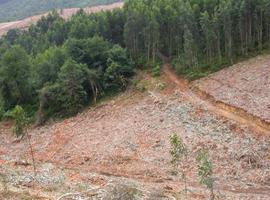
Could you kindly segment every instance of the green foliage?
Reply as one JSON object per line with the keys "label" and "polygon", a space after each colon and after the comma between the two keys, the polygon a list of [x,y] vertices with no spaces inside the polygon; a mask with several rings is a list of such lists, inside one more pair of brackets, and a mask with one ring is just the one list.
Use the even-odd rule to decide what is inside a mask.
{"label": "green foliage", "polygon": [[4,104],[3,98],[0,96],[0,122],[4,117],[5,113]]}
{"label": "green foliage", "polygon": [[61,95],[62,101],[62,109],[66,111],[68,115],[69,114],[73,114],[77,112],[86,104],[87,100],[87,94],[83,86],[86,80],[86,76],[85,72],[87,68],[87,66],[83,64],[77,64],[75,61],[71,60],[67,60],[63,66],[61,68],[59,75],[59,81],[62,87],[63,93],[62,97]]}
{"label": "green foliage", "polygon": [[8,42],[13,45],[14,44],[16,39],[20,34],[20,30],[16,29],[12,29],[8,31],[5,37]]}
{"label": "green foliage", "polygon": [[173,59],[177,63],[175,70],[186,77],[191,79],[195,79],[206,75],[236,61],[240,58],[245,58],[249,55],[259,52],[270,47],[270,34],[269,30],[270,14],[269,16],[270,7],[268,1],[251,0],[201,1],[191,0],[193,1],[178,0],[168,1],[160,0],[162,1],[138,0],[137,1],[127,0],[125,6],[125,10],[127,19],[124,30],[125,42],[135,62],[139,64],[143,61],[148,63],[157,58],[161,54]]}
{"label": "green foliage", "polygon": [[4,110],[3,106],[0,105],[0,120],[2,120],[3,119],[5,114],[5,110]]}
{"label": "green foliage", "polygon": [[121,47],[118,45],[114,45],[112,49],[110,49],[108,53],[107,66],[108,66],[106,70],[105,69],[104,78],[106,83],[105,88],[106,89],[114,89],[118,88],[122,89],[126,87],[128,82],[128,78],[132,76],[134,72],[132,64],[128,57],[126,50]]}
{"label": "green foliage", "polygon": [[190,68],[185,65],[179,58],[176,58],[172,60],[172,66],[178,75],[181,75],[190,80],[195,80],[204,77],[208,76],[208,75],[217,71],[225,67],[229,66],[229,61],[225,59],[223,59],[220,61],[213,62],[211,65],[207,64],[202,64],[199,66],[195,68]]}
{"label": "green foliage", "polygon": [[108,52],[110,48],[110,44],[101,37],[96,36],[91,38],[85,39],[74,39],[72,38],[67,41],[64,45],[66,49],[69,56],[74,60],[79,63],[84,63],[88,65],[89,67],[97,69],[97,68],[102,67],[106,64],[108,57]]}
{"label": "green foliage", "polygon": [[0,52],[2,55],[0,58],[0,82],[1,114],[5,112],[16,105],[20,105],[29,108],[31,113],[38,107],[37,120],[39,124],[43,124],[47,118],[51,116],[59,116],[61,117],[75,114],[85,106],[93,102],[95,103],[99,97],[125,89],[129,81],[129,79],[134,73],[134,66],[126,49],[116,43],[123,44],[123,34],[125,19],[124,11],[118,9],[111,12],[103,12],[95,14],[86,14],[81,10],[68,21],[64,20],[54,11],[45,17],[42,17],[36,24],[31,26],[28,31],[12,30],[0,40]]}
{"label": "green foliage", "polygon": [[146,91],[147,91],[147,82],[146,81],[134,80],[133,83],[134,88],[140,92],[142,93]]}
{"label": "green foliage", "polygon": [[197,51],[195,41],[193,37],[192,33],[189,29],[188,26],[185,26],[184,37],[183,35],[184,43],[184,61],[186,62],[184,62],[187,67],[191,67],[192,68],[197,67],[198,63],[197,58]]}
{"label": "green foliage", "polygon": [[160,71],[161,69],[160,65],[155,65],[152,69],[152,73],[151,73],[153,77],[156,77],[160,76]]}
{"label": "green foliage", "polygon": [[157,84],[157,88],[161,90],[164,90],[166,88],[166,84],[163,82],[158,82]]}
{"label": "green foliage", "polygon": [[187,154],[187,149],[183,142],[181,138],[180,138],[175,134],[174,134],[170,136],[170,141],[172,149],[171,149],[170,153],[172,158],[171,162],[174,166],[178,166],[181,161]]}
{"label": "green foliage", "polygon": [[62,94],[61,85],[57,83],[53,84],[44,86],[40,91],[39,97],[39,101],[40,103],[38,112],[37,117],[37,124],[40,125],[44,123],[48,118],[49,117],[60,113],[62,104],[61,97]]}
{"label": "green foliage", "polygon": [[17,105],[17,106],[7,113],[6,116],[12,118],[14,121],[14,127],[13,131],[14,133],[17,137],[21,136],[25,134],[25,129],[28,123],[28,119],[26,113],[22,107]]}
{"label": "green foliage", "polygon": [[204,151],[200,151],[197,156],[196,159],[198,163],[198,174],[200,178],[200,183],[206,186],[211,192],[211,199],[214,199],[213,189],[214,185],[213,170],[213,165],[211,161],[210,161],[206,152]]}
{"label": "green foliage", "polygon": [[44,85],[48,84],[53,83],[57,80],[58,74],[60,71],[61,66],[63,65],[67,57],[67,56],[64,50],[59,48],[53,47],[51,47],[44,52],[37,55],[33,60],[32,74],[32,78],[33,84],[36,89],[41,89]]}
{"label": "green foliage", "polygon": [[180,166],[181,169],[181,175],[185,183],[185,194],[187,199],[187,181],[186,170],[187,162],[188,150],[186,146],[183,142],[182,139],[177,136],[177,134],[174,134],[170,136],[170,140],[171,148],[170,152],[171,156],[171,162],[175,169],[177,175]]}
{"label": "green foliage", "polygon": [[4,109],[8,109],[20,103],[26,103],[30,101],[31,95],[31,86],[29,81],[30,73],[30,62],[29,57],[25,51],[22,47],[15,45],[17,46],[13,46],[4,53],[1,60],[0,73],[0,95],[4,104]]}
{"label": "green foliage", "polygon": [[49,116],[54,114],[61,113],[61,115],[72,115],[77,113],[87,102],[87,92],[84,85],[87,80],[87,75],[86,71],[88,66],[81,64],[79,64],[72,60],[67,60],[60,70],[59,74],[59,78],[56,83],[46,86],[41,90],[40,95],[40,106],[39,119],[40,123]]}

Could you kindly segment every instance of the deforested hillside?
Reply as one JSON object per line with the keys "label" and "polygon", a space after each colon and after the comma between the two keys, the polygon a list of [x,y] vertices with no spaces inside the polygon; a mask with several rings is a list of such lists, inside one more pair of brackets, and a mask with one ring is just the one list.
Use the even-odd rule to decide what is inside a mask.
{"label": "deforested hillside", "polygon": [[[134,199],[173,200],[177,199],[206,200],[209,196],[207,189],[204,185],[200,185],[197,170],[196,155],[202,149],[207,150],[213,164],[215,181],[214,185],[215,199],[229,199],[233,200],[246,199],[254,200],[258,199],[269,200],[270,196],[270,169],[270,159],[269,155],[270,145],[269,133],[259,130],[251,121],[244,122],[240,117],[238,121],[227,113],[223,115],[220,109],[199,98],[189,90],[188,85],[180,80],[170,70],[159,78],[152,78],[145,73],[135,78],[138,82],[136,87],[131,87],[125,92],[119,95],[69,119],[29,130],[33,148],[36,167],[36,176],[34,175],[30,149],[26,138],[17,143],[12,135],[11,122],[0,122],[0,195],[6,200],[22,199],[23,194],[30,199],[44,199],[48,200],[59,199],[63,200],[76,199],[107,199],[123,200]],[[180,174],[176,174],[171,163],[169,138],[172,134],[176,134],[181,138],[188,149],[188,156],[185,162],[188,174],[187,180],[188,198],[183,195],[184,182]],[[144,85],[145,92],[141,92],[139,85]]]}
{"label": "deforested hillside", "polygon": [[18,20],[31,16],[43,13],[53,9],[72,8],[77,7],[81,8],[83,7],[103,4],[107,4],[122,1],[120,0],[56,0],[58,1],[52,0],[44,0],[40,1],[34,0],[0,0],[0,22],[4,22]]}
{"label": "deforested hillside", "polygon": [[70,199],[127,200],[177,200],[181,199],[202,200],[228,200],[270,200],[270,97],[269,88],[270,58],[269,54],[270,46],[270,0],[127,0],[100,12],[91,12],[87,9],[77,9],[65,16],[66,10],[55,10],[39,17],[37,21],[29,26],[10,30],[0,38],[0,199],[8,200],[25,199],[49,199],[66,200]]}

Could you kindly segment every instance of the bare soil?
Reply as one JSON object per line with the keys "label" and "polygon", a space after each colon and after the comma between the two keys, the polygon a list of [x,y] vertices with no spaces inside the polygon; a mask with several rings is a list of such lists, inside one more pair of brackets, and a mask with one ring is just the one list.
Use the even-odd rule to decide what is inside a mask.
{"label": "bare soil", "polygon": [[226,107],[232,111],[240,112],[240,114],[248,116],[262,126],[266,127],[270,127],[270,57],[268,54],[263,56],[259,56],[237,64],[213,74],[207,77],[196,82],[194,85],[199,93],[207,95],[207,96],[220,104],[220,107]]}
{"label": "bare soil", "polygon": [[[76,199],[105,199],[109,196],[132,193],[137,195],[139,199],[181,199],[177,193],[185,188],[181,177],[173,175],[173,171],[170,161],[170,152],[169,136],[174,133],[178,134],[189,148],[188,167],[188,193],[189,199],[207,199],[209,195],[205,187],[200,185],[197,174],[197,166],[195,158],[198,151],[204,149],[209,150],[209,155],[214,165],[215,183],[215,191],[217,199],[243,199],[247,200],[270,199],[270,135],[268,130],[259,127],[236,113],[232,113],[228,110],[218,107],[210,101],[202,98],[192,91],[188,82],[177,78],[168,65],[164,65],[162,77],[155,79],[146,74],[141,72],[138,78],[147,89],[143,94],[132,87],[122,94],[112,99],[101,103],[72,118],[57,122],[53,122],[43,127],[29,129],[37,166],[37,174],[34,175],[28,143],[26,139],[17,142],[12,135],[10,122],[0,123],[0,176],[2,173],[2,192],[5,184],[9,191],[18,192],[27,192],[34,196],[47,199]],[[167,86],[163,90],[158,87],[162,82]]]}
{"label": "bare soil", "polygon": [[[31,25],[36,23],[42,16],[45,16],[49,13],[44,13],[46,14],[37,15],[21,20],[17,21],[2,23],[0,23],[0,36],[1,36],[8,32],[8,30],[17,28],[18,29],[26,29],[30,27]],[[102,11],[112,10],[117,8],[121,8],[123,5],[122,1],[117,3],[112,3],[114,4],[95,6],[83,8],[86,13],[94,13]],[[58,12],[62,18],[67,19],[69,18],[76,13],[79,9],[80,8],[70,8],[68,9],[63,9],[58,11]]]}

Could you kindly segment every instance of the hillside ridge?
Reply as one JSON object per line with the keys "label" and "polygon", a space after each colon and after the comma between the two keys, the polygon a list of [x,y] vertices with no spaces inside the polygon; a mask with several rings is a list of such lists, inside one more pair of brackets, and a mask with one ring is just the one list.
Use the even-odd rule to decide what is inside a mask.
{"label": "hillside ridge", "polygon": [[31,0],[1,0],[0,3],[0,22],[6,22],[19,20],[36,15],[42,14],[47,12],[53,9],[57,9],[76,8],[74,7],[82,8],[91,6],[104,5],[105,5],[121,1],[122,0],[56,0],[58,1],[52,0],[45,0],[41,1]]}
{"label": "hillside ridge", "polygon": [[[254,162],[259,166],[268,166],[269,162],[268,153],[269,135],[263,133],[255,127],[224,116],[210,108],[211,103],[202,99],[195,100],[191,98],[192,92],[189,88],[189,84],[176,76],[165,64],[160,78],[152,78],[142,71],[136,78],[147,82],[147,91],[143,93],[138,92],[135,88],[131,88],[110,100],[103,102],[94,108],[89,109],[73,117],[43,127],[31,129],[29,133],[34,147],[38,170],[36,183],[38,188],[40,178],[47,183],[42,188],[55,188],[47,195],[54,196],[59,192],[65,195],[73,189],[80,198],[88,195],[84,190],[79,190],[76,185],[88,184],[98,192],[88,194],[96,197],[98,193],[106,193],[110,195],[110,187],[121,188],[121,184],[126,186],[133,185],[145,195],[154,196],[153,191],[155,187],[163,196],[159,199],[175,199],[171,197],[184,187],[175,176],[170,173],[170,161],[168,153],[170,149],[169,138],[171,133],[176,133],[182,137],[191,151],[188,159],[190,173],[188,183],[191,190],[190,199],[206,199],[207,194],[203,187],[197,184],[195,155],[197,150],[207,148],[218,170],[214,171],[217,178],[216,189],[221,197],[232,199],[269,199],[268,172],[262,167],[257,167],[255,172],[248,160],[250,147],[256,153]],[[14,139],[11,135],[8,122],[2,126],[0,139],[3,168],[1,173],[6,173],[8,177],[12,176],[7,169],[11,165],[12,170],[21,172],[10,180],[7,185],[22,179],[21,184],[27,184],[23,177],[27,176],[32,177],[27,144],[25,139],[10,146],[10,142]],[[21,166],[7,162],[16,156],[30,165]],[[162,91],[155,86],[162,81],[166,86]],[[61,189],[57,184],[62,180],[61,175],[65,176],[65,181],[61,183]],[[26,191],[32,190],[31,186],[27,188],[21,187]],[[238,176],[231,175],[237,170]],[[45,133],[48,139],[44,140]],[[267,159],[258,159],[263,156]],[[239,151],[235,152],[236,147]]]}
{"label": "hillside ridge", "polygon": [[[37,15],[20,20],[17,21],[0,23],[0,36],[1,36],[7,33],[9,30],[14,29],[26,29],[33,24],[34,24],[43,16],[45,16],[49,13],[44,13],[46,14]],[[87,13],[95,13],[97,12],[110,10],[123,7],[123,2],[116,2],[118,3],[107,4],[109,5],[104,5],[92,6],[84,8],[84,11]],[[69,8],[65,9],[59,10],[58,11],[61,17],[65,18],[63,19],[67,19],[69,18],[79,10],[81,8]]]}

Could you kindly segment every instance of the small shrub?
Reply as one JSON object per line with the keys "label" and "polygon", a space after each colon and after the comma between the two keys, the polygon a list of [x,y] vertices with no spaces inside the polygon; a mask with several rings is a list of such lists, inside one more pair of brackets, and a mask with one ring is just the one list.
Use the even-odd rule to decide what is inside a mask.
{"label": "small shrub", "polygon": [[214,195],[214,189],[213,191],[214,186],[213,169],[213,165],[211,161],[210,161],[206,152],[204,151],[200,151],[198,154],[196,159],[198,163],[198,174],[200,178],[200,183],[208,188],[210,192],[210,200],[213,200],[215,196]]}
{"label": "small shrub", "polygon": [[190,80],[192,80],[190,81],[194,80],[205,77],[209,74],[202,72],[198,71],[194,71],[188,70],[190,71],[186,72],[185,77]]}
{"label": "small shrub", "polygon": [[142,81],[134,80],[133,83],[133,87],[134,85],[135,89],[143,93],[144,92],[147,90],[147,82],[146,81]]}
{"label": "small shrub", "polygon": [[161,82],[158,82],[157,84],[157,88],[161,90],[164,90],[166,86],[165,83]]}
{"label": "small shrub", "polygon": [[153,73],[151,73],[153,77],[157,77],[160,76],[160,69],[161,71],[160,65],[155,65],[157,66],[153,67],[152,72]]}
{"label": "small shrub", "polygon": [[26,127],[28,123],[28,121],[26,113],[22,107],[17,105],[13,110],[9,111],[6,115],[14,120],[14,126],[13,131],[16,136],[16,137],[23,136],[24,134],[24,130]]}
{"label": "small shrub", "polygon": [[171,63],[172,68],[175,70],[178,75],[182,73],[184,68],[182,63],[180,59],[178,58],[174,58]]}
{"label": "small shrub", "polygon": [[183,142],[181,138],[180,138],[175,134],[174,134],[170,137],[171,151],[170,150],[171,158],[171,163],[173,164],[174,168],[174,169],[177,173],[179,166],[181,169],[181,177],[183,178],[185,185],[185,193],[187,198],[187,184],[186,167],[188,152],[188,150],[186,146]]}
{"label": "small shrub", "polygon": [[1,100],[1,95],[0,97],[0,122],[2,120],[5,114],[4,105],[3,100]]}
{"label": "small shrub", "polygon": [[5,112],[3,108],[1,106],[0,109],[0,122],[2,120],[5,114]]}

